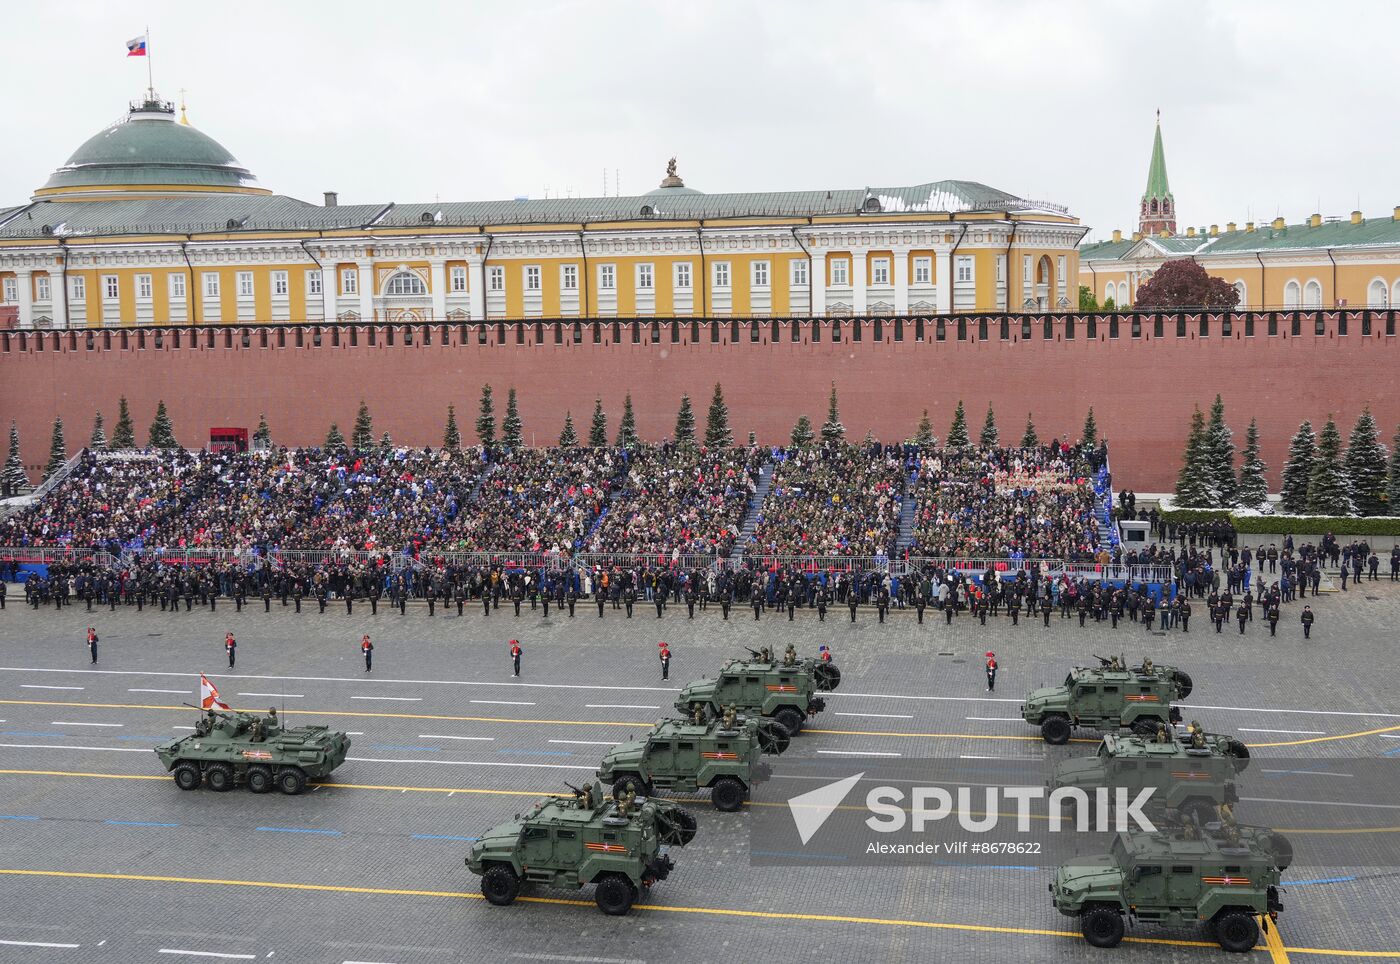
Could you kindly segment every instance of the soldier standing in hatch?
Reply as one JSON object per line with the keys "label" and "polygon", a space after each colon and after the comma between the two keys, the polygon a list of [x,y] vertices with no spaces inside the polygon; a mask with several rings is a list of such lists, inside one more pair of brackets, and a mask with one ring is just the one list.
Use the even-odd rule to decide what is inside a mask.
{"label": "soldier standing in hatch", "polygon": [[364,634],[361,643],[361,648],[365,664],[365,673],[371,672],[372,666],[372,655],[374,647],[368,634]]}
{"label": "soldier standing in hatch", "polygon": [[98,637],[94,627],[89,627],[87,631],[87,645],[90,651],[91,660],[91,664],[96,664],[98,661]]}
{"label": "soldier standing in hatch", "polygon": [[512,639],[510,642],[510,648],[509,650],[512,661],[513,670],[512,677],[519,677],[521,670],[521,663],[522,649],[518,640]]}
{"label": "soldier standing in hatch", "polygon": [[669,668],[672,656],[671,652],[667,643],[663,641],[659,643],[659,660],[661,664],[662,674],[662,680],[669,680]]}
{"label": "soldier standing in hatch", "polygon": [[1310,605],[1305,605],[1300,618],[1303,627],[1305,639],[1310,639],[1310,632],[1315,618]]}
{"label": "soldier standing in hatch", "polygon": [[236,652],[237,645],[236,640],[232,632],[227,632],[224,643],[228,658],[228,665],[231,669],[235,666]]}

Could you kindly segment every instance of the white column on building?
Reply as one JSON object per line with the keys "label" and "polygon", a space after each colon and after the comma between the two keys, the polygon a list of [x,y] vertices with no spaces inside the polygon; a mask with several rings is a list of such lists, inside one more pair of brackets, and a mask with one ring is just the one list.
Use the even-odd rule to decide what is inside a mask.
{"label": "white column on building", "polygon": [[895,247],[892,252],[893,264],[894,310],[897,315],[907,314],[909,310],[909,261],[910,249]]}
{"label": "white column on building", "polygon": [[475,321],[486,320],[486,290],[484,260],[479,256],[474,255],[467,257],[469,281],[469,311],[471,319]]}
{"label": "white column on building", "polygon": [[369,261],[357,261],[358,273],[359,312],[362,321],[374,321],[374,286],[373,263]]}
{"label": "white column on building", "polygon": [[49,270],[52,326],[57,329],[65,329],[69,327],[67,307],[67,290],[65,270],[64,265],[56,265]]}
{"label": "white column on building", "polygon": [[430,274],[430,291],[432,302],[432,317],[434,321],[443,321],[446,317],[446,301],[447,287],[445,267],[445,258],[434,258],[429,260]]}
{"label": "white column on building", "polygon": [[826,257],[825,253],[812,252],[810,256],[809,273],[809,279],[811,288],[810,305],[810,313],[814,316],[824,316],[826,312]]}
{"label": "white column on building", "polygon": [[17,269],[15,273],[18,302],[18,326],[22,329],[33,329],[33,290],[32,271],[28,269]]}
{"label": "white column on building", "polygon": [[338,297],[340,285],[338,266],[334,260],[322,255],[321,266],[321,291],[323,320],[327,323],[332,323],[336,321],[338,314]]}
{"label": "white column on building", "polygon": [[852,251],[852,274],[851,278],[853,299],[852,313],[856,315],[864,315],[867,310],[867,252],[863,250]]}
{"label": "white column on building", "polygon": [[948,314],[952,313],[953,297],[953,274],[951,248],[940,248],[935,251],[935,309],[938,314]]}

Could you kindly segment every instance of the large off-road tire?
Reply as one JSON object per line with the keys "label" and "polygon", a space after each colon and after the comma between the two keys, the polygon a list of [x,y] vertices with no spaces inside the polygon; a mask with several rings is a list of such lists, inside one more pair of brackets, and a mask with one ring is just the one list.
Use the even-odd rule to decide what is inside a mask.
{"label": "large off-road tire", "polygon": [[610,916],[622,916],[627,914],[634,904],[638,894],[636,886],[624,875],[617,873],[608,873],[598,879],[595,889],[595,902],[602,912]]}
{"label": "large off-road tire", "polygon": [[305,790],[307,779],[306,774],[300,768],[288,766],[281,769],[276,776],[278,788],[286,795],[299,795]]}
{"label": "large off-road tire", "polygon": [[194,790],[199,788],[202,782],[202,774],[197,764],[187,761],[182,761],[176,765],[173,771],[173,777],[178,787],[183,790]]}
{"label": "large off-road tire", "polygon": [[651,790],[647,783],[635,774],[623,774],[614,781],[612,788],[613,800],[619,800],[626,796],[629,790],[635,791],[637,797],[646,797],[651,795]]}
{"label": "large off-road tire", "polygon": [[245,774],[245,779],[248,790],[253,793],[260,794],[269,792],[274,786],[273,774],[269,767],[261,765],[249,766]]}
{"label": "large off-road tire", "polygon": [[816,666],[814,673],[817,689],[826,692],[835,691],[840,686],[842,675],[840,669],[832,663],[821,662]]}
{"label": "large off-road tire", "polygon": [[774,714],[773,719],[784,727],[792,738],[797,736],[803,728],[804,717],[799,711],[791,707],[785,707],[780,709]]}
{"label": "large off-road tire", "polygon": [[791,742],[791,736],[782,725],[769,725],[767,720],[758,732],[758,738],[761,750],[764,754],[780,755],[788,748]]}
{"label": "large off-road tire", "polygon": [[727,776],[716,779],[711,786],[711,800],[716,809],[722,812],[736,812],[742,809],[744,801],[747,795],[747,791],[742,782],[736,778]]}
{"label": "large off-road tire", "polygon": [[1193,681],[1190,675],[1185,672],[1177,669],[1174,674],[1174,678],[1177,685],[1179,694],[1178,698],[1184,700],[1188,698],[1193,689]]}
{"label": "large off-road tire", "polygon": [[1281,872],[1286,871],[1292,863],[1294,852],[1290,841],[1282,834],[1276,831],[1270,831],[1270,842],[1275,858],[1274,866]]}
{"label": "large off-road tire", "polygon": [[1227,751],[1234,759],[1234,768],[1237,773],[1242,772],[1248,767],[1250,759],[1250,753],[1247,745],[1237,740],[1231,740],[1228,745]]}
{"label": "large off-road tire", "polygon": [[1084,910],[1080,916],[1082,933],[1086,941],[1092,946],[1099,948],[1113,948],[1120,944],[1124,936],[1125,929],[1122,915],[1115,907],[1097,906]]}
{"label": "large off-road tire", "polygon": [[204,776],[210,790],[217,792],[224,792],[232,789],[235,784],[235,777],[233,769],[230,765],[223,763],[212,763],[206,767]]}
{"label": "large off-road tire", "polygon": [[488,902],[496,906],[506,906],[514,902],[520,891],[520,879],[509,865],[501,864],[493,864],[485,870],[482,877],[481,892]]}
{"label": "large off-road tire", "polygon": [[1224,950],[1232,952],[1246,952],[1252,950],[1258,942],[1259,929],[1253,915],[1240,911],[1224,911],[1216,916],[1214,923],[1214,934],[1217,941]]}
{"label": "large off-road tire", "polygon": [[1062,716],[1050,716],[1043,721],[1041,725],[1042,737],[1047,744],[1054,745],[1065,745],[1070,738],[1071,728],[1069,721]]}

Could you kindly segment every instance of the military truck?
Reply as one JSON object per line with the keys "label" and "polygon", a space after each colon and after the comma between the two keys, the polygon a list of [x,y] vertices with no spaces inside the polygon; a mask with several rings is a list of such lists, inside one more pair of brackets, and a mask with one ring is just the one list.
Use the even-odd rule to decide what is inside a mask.
{"label": "military truck", "polygon": [[233,789],[241,780],[252,793],[267,793],[275,787],[292,796],[304,792],[308,778],[324,777],[344,762],[352,740],[345,734],[322,725],[282,726],[274,707],[265,714],[210,709],[196,721],[195,733],[161,743],[154,749],[167,771],[172,772],[177,786],[183,790],[195,790],[203,783],[218,793]]}
{"label": "military truck", "polygon": [[601,783],[571,789],[572,797],[555,796],[542,800],[509,822],[487,829],[471,847],[465,861],[468,869],[482,877],[481,893],[493,905],[504,906],[513,902],[526,884],[579,888],[592,883],[595,901],[602,913],[615,916],[628,914],[641,890],[667,878],[675,865],[664,847],[688,845],[696,831],[695,817],[675,803],[628,793],[615,801],[604,798]]}
{"label": "military truck", "polygon": [[1049,887],[1056,909],[1066,916],[1078,917],[1085,940],[1097,948],[1117,947],[1125,935],[1125,921],[1174,925],[1203,922],[1223,949],[1242,953],[1255,947],[1259,937],[1258,915],[1275,922],[1283,907],[1279,897],[1279,883],[1293,856],[1287,838],[1267,829],[1229,825],[1207,832],[1192,826],[1171,832],[1118,834],[1107,854],[1077,858],[1059,867]]}
{"label": "military truck", "polygon": [[800,733],[807,718],[823,710],[826,702],[816,693],[833,691],[840,686],[841,672],[833,663],[811,658],[798,659],[791,646],[779,661],[768,650],[752,651],[752,660],[731,660],[725,664],[717,678],[692,682],[683,689],[675,702],[676,710],[689,715],[697,705],[718,716],[726,705],[735,705],[741,713],[771,718],[782,724],[792,737]]}
{"label": "military truck", "polygon": [[1147,660],[1133,669],[1112,664],[1098,668],[1074,668],[1061,686],[1036,689],[1030,693],[1020,709],[1024,721],[1040,727],[1045,742],[1054,745],[1065,745],[1075,727],[1115,731],[1126,727],[1141,735],[1154,736],[1159,724],[1171,725],[1181,720],[1181,713],[1171,703],[1191,692],[1192,684],[1189,675],[1173,667],[1157,667]]}
{"label": "military truck", "polygon": [[1162,726],[1155,737],[1105,735],[1095,756],[1064,761],[1057,766],[1047,788],[1077,787],[1086,791],[1092,799],[1097,787],[1128,788],[1128,799],[1135,799],[1142,789],[1156,788],[1145,810],[1151,817],[1175,823],[1195,819],[1203,824],[1214,819],[1219,805],[1238,802],[1236,776],[1249,765],[1249,750],[1244,744],[1230,736],[1205,733],[1198,722],[1192,721],[1184,738],[1178,738],[1174,731]]}
{"label": "military truck", "polygon": [[753,784],[767,777],[769,768],[760,761],[761,753],[785,751],[791,738],[784,727],[775,721],[740,717],[731,706],[722,719],[707,719],[702,710],[694,720],[661,720],[645,737],[615,746],[605,754],[597,772],[597,779],[612,787],[614,799],[622,799],[629,791],[649,797],[659,789],[688,792],[708,788],[712,804],[723,813],[741,810]]}

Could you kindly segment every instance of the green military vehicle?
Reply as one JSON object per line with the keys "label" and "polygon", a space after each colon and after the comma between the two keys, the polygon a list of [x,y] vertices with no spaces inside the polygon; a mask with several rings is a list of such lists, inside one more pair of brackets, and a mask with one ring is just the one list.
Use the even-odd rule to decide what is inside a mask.
{"label": "green military vehicle", "polygon": [[1260,933],[1256,915],[1275,921],[1283,906],[1279,898],[1279,883],[1293,856],[1286,837],[1266,829],[1239,826],[1228,821],[1206,833],[1193,825],[1168,833],[1119,833],[1107,854],[1078,858],[1059,867],[1049,887],[1056,909],[1065,915],[1079,918],[1085,941],[1098,948],[1116,947],[1124,937],[1125,921],[1174,925],[1204,923],[1223,949],[1242,953],[1255,947]]}
{"label": "green military vehicle", "polygon": [[160,743],[154,750],[181,790],[195,790],[203,783],[218,793],[232,789],[241,780],[252,793],[267,793],[275,787],[288,795],[302,794],[309,778],[325,777],[344,761],[352,741],[346,734],[318,725],[283,727],[274,708],[264,714],[210,709],[197,720],[194,734]]}
{"label": "green military vehicle", "polygon": [[1155,737],[1106,735],[1095,756],[1064,761],[1057,766],[1047,789],[1074,787],[1084,789],[1092,800],[1096,788],[1127,788],[1129,799],[1135,799],[1143,788],[1156,788],[1145,810],[1150,816],[1176,822],[1195,820],[1203,824],[1215,819],[1218,805],[1238,802],[1236,776],[1249,765],[1249,750],[1244,744],[1230,736],[1206,733],[1194,720],[1185,739],[1178,739],[1172,730],[1162,726]]}
{"label": "green military vehicle", "polygon": [[1154,736],[1159,724],[1170,725],[1180,721],[1180,711],[1171,705],[1173,700],[1185,698],[1193,690],[1189,674],[1173,667],[1157,667],[1148,659],[1139,667],[1127,668],[1117,659],[1103,660],[1101,668],[1074,668],[1061,686],[1041,688],[1031,692],[1020,709],[1023,719],[1030,724],[1040,726],[1044,741],[1055,746],[1067,743],[1074,727],[1116,731],[1120,728],[1128,728],[1141,735]]}
{"label": "green military vehicle", "polygon": [[702,709],[693,720],[662,720],[643,738],[614,746],[604,757],[596,774],[599,780],[612,787],[614,799],[622,799],[629,791],[649,797],[658,789],[691,792],[707,787],[713,805],[722,812],[740,811],[753,784],[767,777],[769,768],[759,760],[762,752],[782,753],[791,741],[786,729],[776,721],[739,717],[731,706],[722,719],[706,719]]}
{"label": "green military vehicle", "polygon": [[777,661],[767,648],[757,652],[751,650],[753,660],[732,660],[726,663],[717,678],[692,682],[683,689],[675,702],[676,709],[689,716],[697,705],[718,716],[725,706],[733,705],[746,714],[767,717],[777,721],[794,737],[802,730],[805,719],[825,709],[825,701],[816,693],[834,691],[840,685],[841,672],[833,663],[811,658],[799,659],[790,645],[782,659]]}
{"label": "green military vehicle", "polygon": [[466,868],[482,877],[482,895],[495,906],[512,904],[525,884],[578,888],[593,883],[595,902],[603,913],[616,916],[629,912],[641,890],[667,878],[674,864],[664,847],[688,845],[697,830],[695,817],[675,803],[628,794],[615,801],[604,798],[600,783],[573,789],[573,797],[554,796],[541,801],[525,813],[484,832],[470,848]]}

